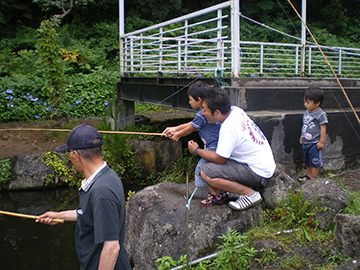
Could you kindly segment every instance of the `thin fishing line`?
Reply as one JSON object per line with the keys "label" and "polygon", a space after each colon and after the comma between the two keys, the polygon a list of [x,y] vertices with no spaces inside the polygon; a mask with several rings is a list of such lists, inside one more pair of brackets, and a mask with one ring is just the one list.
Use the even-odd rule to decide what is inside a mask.
{"label": "thin fishing line", "polygon": [[[248,17],[244,15],[240,14],[241,17],[251,22],[260,26],[268,29],[283,35],[296,40],[298,41],[302,41],[301,40],[300,38],[286,33],[269,26],[266,25],[255,20]],[[306,41],[307,43],[311,43],[312,42]]]}
{"label": "thin fishing line", "polygon": [[300,36],[300,32],[299,31],[295,26],[293,22],[290,18],[288,14],[283,7],[279,1],[277,0],[277,2],[281,8],[288,19],[293,27],[295,32],[297,32]]}

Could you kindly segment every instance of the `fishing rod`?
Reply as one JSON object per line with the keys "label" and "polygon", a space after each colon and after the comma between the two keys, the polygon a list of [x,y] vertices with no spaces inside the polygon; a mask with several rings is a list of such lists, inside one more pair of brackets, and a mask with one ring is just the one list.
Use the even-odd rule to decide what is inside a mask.
{"label": "fishing rod", "polygon": [[[31,215],[16,213],[11,212],[3,211],[0,210],[0,214],[12,216],[17,217],[32,219],[38,220],[43,219],[38,216],[32,215]],[[60,219],[52,219],[53,222],[62,223],[64,223],[64,220]]]}
{"label": "fishing rod", "polygon": [[[54,129],[36,128],[8,128],[4,129],[0,129],[0,131],[52,131],[67,132],[71,132],[71,130],[69,129]],[[137,132],[118,131],[98,131],[99,133],[118,134],[137,135],[141,135],[160,136],[165,136],[161,133],[155,133]]]}

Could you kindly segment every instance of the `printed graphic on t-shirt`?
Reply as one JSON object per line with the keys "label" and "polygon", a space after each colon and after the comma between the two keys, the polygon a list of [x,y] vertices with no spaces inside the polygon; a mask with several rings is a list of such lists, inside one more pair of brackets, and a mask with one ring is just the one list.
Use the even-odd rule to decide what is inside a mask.
{"label": "printed graphic on t-shirt", "polygon": [[250,119],[248,119],[247,122],[247,127],[249,131],[249,133],[252,139],[256,144],[263,145],[266,140],[266,138],[259,127]]}
{"label": "printed graphic on t-shirt", "polygon": [[316,127],[315,123],[313,122],[314,118],[312,116],[308,115],[305,117],[304,118],[303,122],[304,122],[302,130],[302,132],[306,132],[307,128],[311,129]]}

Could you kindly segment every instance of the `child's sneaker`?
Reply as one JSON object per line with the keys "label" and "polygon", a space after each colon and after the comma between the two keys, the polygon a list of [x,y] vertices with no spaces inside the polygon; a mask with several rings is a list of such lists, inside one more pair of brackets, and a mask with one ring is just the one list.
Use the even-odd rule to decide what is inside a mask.
{"label": "child's sneaker", "polygon": [[240,196],[236,201],[230,202],[228,203],[229,207],[233,209],[234,210],[239,211],[247,209],[255,205],[260,203],[262,200],[262,198],[259,192],[257,192],[252,196],[246,196],[248,195]]}
{"label": "child's sneaker", "polygon": [[220,193],[219,195],[208,194],[207,199],[206,197],[205,202],[201,202],[202,205],[206,207],[210,206],[219,205],[220,205],[228,201],[229,200],[228,195],[225,191],[224,193]]}

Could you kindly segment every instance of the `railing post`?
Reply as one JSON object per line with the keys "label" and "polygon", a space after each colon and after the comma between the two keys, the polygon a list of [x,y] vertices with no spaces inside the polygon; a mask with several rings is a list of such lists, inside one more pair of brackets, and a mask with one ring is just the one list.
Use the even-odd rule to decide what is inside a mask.
{"label": "railing post", "polygon": [[263,74],[263,68],[264,52],[264,45],[265,44],[261,43],[260,50],[260,71],[259,69],[260,73],[260,76],[264,75]]}
{"label": "railing post", "polygon": [[340,49],[339,52],[338,67],[338,75],[340,76],[342,72],[341,73],[342,63],[342,49]]}
{"label": "railing post", "polygon": [[124,58],[123,51],[123,39],[122,37],[125,33],[125,11],[124,4],[125,0],[120,0],[119,3],[119,42],[120,46],[119,47],[120,65],[120,75],[123,76],[124,74],[124,63],[123,56]]}
{"label": "railing post", "polygon": [[161,73],[162,69],[162,64],[163,60],[162,62],[163,58],[162,60],[163,50],[163,27],[160,27],[160,39],[159,43],[160,41],[159,48],[159,70]]}
{"label": "railing post", "polygon": [[178,73],[182,72],[181,71],[181,39],[178,39]]}
{"label": "railing post", "polygon": [[240,39],[240,7],[239,9],[240,4],[240,0],[231,0],[231,52],[232,64],[231,62],[232,76],[235,77],[239,77],[240,55],[239,51]]}
{"label": "railing post", "polygon": [[185,20],[184,25],[185,31],[184,36],[185,34],[184,49],[184,66],[186,70],[188,68],[187,61],[188,45],[188,20]]}
{"label": "railing post", "polygon": [[217,66],[223,68],[222,62],[221,59],[222,53],[221,49],[222,45],[221,39],[222,35],[222,29],[221,31],[222,23],[222,18],[221,20],[222,14],[222,9],[219,9],[217,12],[218,19],[217,20],[217,29],[218,27],[217,34],[217,58],[218,58],[217,62]]}
{"label": "railing post", "polygon": [[131,69],[130,67],[131,72],[134,72],[134,39],[132,36],[130,39],[130,63]]}
{"label": "railing post", "polygon": [[304,77],[305,73],[305,56],[306,50],[305,52],[306,40],[306,10],[307,2],[306,0],[302,0],[302,15],[301,13],[302,18],[301,31],[302,29],[301,36],[302,49],[301,52],[301,77]]}
{"label": "railing post", "polygon": [[295,74],[297,77],[298,73],[298,63],[299,53],[299,49],[297,45],[295,48]]}
{"label": "railing post", "polygon": [[143,71],[143,64],[142,66],[143,58],[143,35],[141,32],[140,37],[140,61],[139,63],[140,67],[140,71]]}
{"label": "railing post", "polygon": [[311,76],[311,62],[312,58],[311,60],[312,54],[312,48],[313,47],[309,46],[308,59],[308,75]]}

